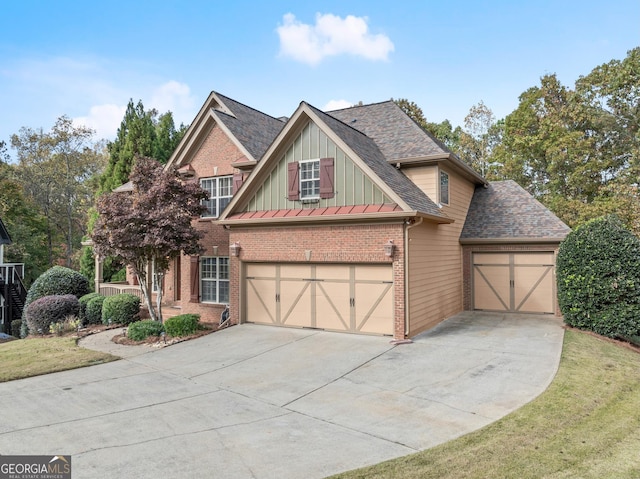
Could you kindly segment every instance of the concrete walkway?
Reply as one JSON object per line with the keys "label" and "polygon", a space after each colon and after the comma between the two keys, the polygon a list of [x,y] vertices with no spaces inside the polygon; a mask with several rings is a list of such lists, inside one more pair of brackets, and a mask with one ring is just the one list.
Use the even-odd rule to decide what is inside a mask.
{"label": "concrete walkway", "polygon": [[111,329],[97,333],[91,334],[82,338],[78,343],[82,347],[93,350],[107,353],[124,358],[130,358],[153,351],[156,349],[148,345],[123,345],[113,342],[112,338],[122,333],[122,329]]}
{"label": "concrete walkway", "polygon": [[[137,477],[220,478],[318,478],[426,449],[491,423],[539,395],[555,377],[564,333],[559,319],[550,317],[465,313],[452,318],[406,345],[392,346],[388,338],[248,325],[237,326],[191,341],[93,367],[0,384],[3,418],[0,424],[0,453],[5,454],[72,454],[73,479]],[[105,345],[96,338],[91,347]]]}

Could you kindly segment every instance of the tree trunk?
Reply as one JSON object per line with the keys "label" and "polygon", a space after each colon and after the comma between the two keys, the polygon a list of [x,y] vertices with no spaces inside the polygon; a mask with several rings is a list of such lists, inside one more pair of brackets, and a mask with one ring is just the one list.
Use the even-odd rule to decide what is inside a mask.
{"label": "tree trunk", "polygon": [[158,321],[163,322],[162,307],[163,292],[164,280],[165,273],[163,272],[157,274],[158,289],[156,298],[157,314]]}
{"label": "tree trunk", "polygon": [[156,311],[153,305],[152,298],[150,290],[149,285],[146,280],[146,275],[141,275],[136,267],[135,273],[139,283],[140,288],[142,293],[151,318],[152,319],[157,321]]}

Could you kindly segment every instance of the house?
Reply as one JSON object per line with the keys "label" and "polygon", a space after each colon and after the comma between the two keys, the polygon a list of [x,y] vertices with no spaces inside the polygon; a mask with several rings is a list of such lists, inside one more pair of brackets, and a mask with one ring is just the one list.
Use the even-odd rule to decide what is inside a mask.
{"label": "house", "polygon": [[0,218],[0,331],[11,335],[11,321],[21,319],[27,292],[22,281],[24,274],[24,264],[20,263],[4,263],[4,246],[12,243],[11,238],[2,220]]}
{"label": "house", "polygon": [[182,257],[173,264],[164,284],[165,299],[183,312],[198,313],[206,320],[216,320],[224,305],[229,302],[232,322],[250,322],[283,327],[317,328],[354,333],[390,335],[397,339],[414,336],[462,310],[510,311],[557,314],[554,269],[557,248],[570,229],[513,181],[489,183],[414,122],[392,101],[324,112],[303,101],[289,119],[274,118],[213,91],[167,164],[188,181],[197,181],[210,192],[207,214],[194,221],[204,233],[202,257]]}

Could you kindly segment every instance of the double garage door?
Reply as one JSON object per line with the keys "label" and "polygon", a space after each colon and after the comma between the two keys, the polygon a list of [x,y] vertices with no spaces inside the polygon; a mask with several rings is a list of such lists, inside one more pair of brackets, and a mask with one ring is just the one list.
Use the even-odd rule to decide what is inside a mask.
{"label": "double garage door", "polygon": [[541,313],[554,313],[556,303],[554,265],[554,252],[542,252],[540,253],[473,253],[473,308],[478,310]]}
{"label": "double garage door", "polygon": [[244,280],[245,314],[244,321],[279,326],[316,328],[337,331],[374,334],[393,335],[394,325],[393,273],[390,265],[293,264],[247,263]]}

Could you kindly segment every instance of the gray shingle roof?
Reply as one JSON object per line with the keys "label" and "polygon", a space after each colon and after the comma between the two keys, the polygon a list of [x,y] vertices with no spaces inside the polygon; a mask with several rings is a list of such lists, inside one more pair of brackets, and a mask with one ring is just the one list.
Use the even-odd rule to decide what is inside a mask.
{"label": "gray shingle roof", "polygon": [[358,130],[344,123],[330,114],[323,112],[312,106],[307,104],[326,124],[338,136],[372,169],[374,173],[405,201],[412,210],[439,217],[447,218],[432,200],[419,188],[401,172],[389,163],[374,140]]}
{"label": "gray shingle roof", "polygon": [[224,124],[253,157],[256,161],[260,160],[277,135],[281,131],[285,124],[281,119],[277,119],[245,105],[225,96],[215,92],[227,108],[232,112],[235,117],[220,111],[215,112]]}
{"label": "gray shingle roof", "polygon": [[561,240],[571,231],[569,227],[519,185],[514,181],[509,180],[497,182],[491,182],[487,188],[480,186],[476,187],[463,230],[460,237],[460,241],[484,239]]}
{"label": "gray shingle roof", "polygon": [[449,153],[449,150],[408,116],[392,100],[379,103],[352,107],[345,109],[327,112],[331,116],[356,129],[375,141],[383,154],[388,160],[398,160],[408,158],[413,158],[445,153]]}

